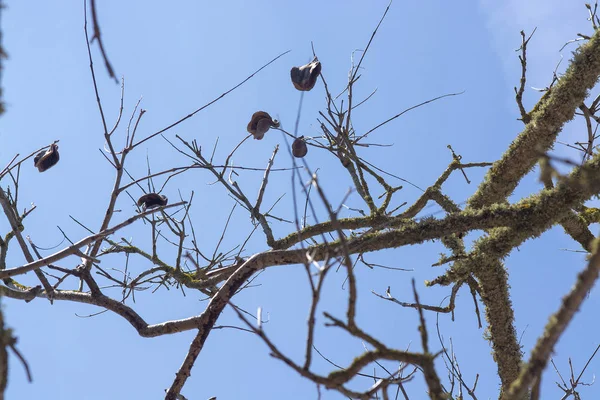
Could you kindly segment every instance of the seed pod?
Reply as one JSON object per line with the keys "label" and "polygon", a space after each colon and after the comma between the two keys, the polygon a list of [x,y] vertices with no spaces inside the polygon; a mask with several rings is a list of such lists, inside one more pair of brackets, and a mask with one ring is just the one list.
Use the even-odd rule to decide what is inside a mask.
{"label": "seed pod", "polygon": [[43,172],[47,170],[53,166],[58,163],[59,160],[58,145],[52,144],[49,149],[39,152],[34,158],[34,166],[38,168],[39,172]]}
{"label": "seed pod", "polygon": [[308,149],[305,141],[304,136],[299,136],[301,137],[296,138],[292,144],[292,153],[295,157],[299,158],[303,158],[307,153]]}
{"label": "seed pod", "polygon": [[247,131],[253,135],[254,139],[261,140],[269,129],[273,127],[275,128],[279,127],[279,123],[277,120],[273,120],[270,115],[266,112],[262,111],[256,111],[252,116],[251,120],[247,126]]}
{"label": "seed pod", "polygon": [[167,205],[168,199],[166,196],[155,193],[149,193],[140,197],[137,202],[137,205],[141,207],[145,210],[156,207],[163,206]]}
{"label": "seed pod", "polygon": [[317,79],[321,71],[321,65],[316,56],[311,63],[304,65],[300,67],[293,67],[290,73],[292,82],[294,86],[297,90],[304,91],[310,91],[315,85]]}

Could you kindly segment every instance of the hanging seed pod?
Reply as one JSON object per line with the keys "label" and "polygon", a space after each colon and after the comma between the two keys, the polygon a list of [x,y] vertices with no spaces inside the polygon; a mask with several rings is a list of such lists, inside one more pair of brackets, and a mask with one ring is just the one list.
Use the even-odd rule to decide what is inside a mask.
{"label": "hanging seed pod", "polygon": [[296,138],[292,144],[292,153],[295,157],[299,158],[303,158],[307,153],[308,149],[305,141],[304,136],[299,136],[301,137]]}
{"label": "hanging seed pod", "polygon": [[271,128],[276,128],[280,125],[278,121],[272,119],[270,115],[266,112],[262,111],[256,111],[252,116],[251,120],[247,126],[247,131],[253,135],[254,139],[261,140],[264,136],[267,131]]}
{"label": "hanging seed pod", "polygon": [[39,152],[34,158],[34,166],[40,171],[38,172],[43,172],[47,170],[58,163],[59,160],[58,145],[52,144],[49,149]]}
{"label": "hanging seed pod", "polygon": [[167,205],[168,199],[166,196],[155,193],[149,193],[140,197],[137,202],[137,205],[141,207],[145,210],[156,207],[163,206]]}
{"label": "hanging seed pod", "polygon": [[311,63],[304,65],[300,67],[293,67],[291,70],[291,79],[294,86],[297,90],[304,91],[310,91],[315,85],[317,79],[321,71],[321,65],[316,56]]}

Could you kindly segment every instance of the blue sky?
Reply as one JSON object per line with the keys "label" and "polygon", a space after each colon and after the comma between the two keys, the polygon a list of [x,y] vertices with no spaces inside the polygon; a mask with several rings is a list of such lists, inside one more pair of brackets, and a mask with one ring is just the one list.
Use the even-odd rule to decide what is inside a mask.
{"label": "blue sky", "polygon": [[[546,87],[562,54],[560,71],[567,67],[573,45],[559,52],[565,42],[591,30],[583,2],[554,0],[504,1],[482,0],[478,2],[395,2],[369,51],[355,95],[362,99],[377,88],[377,94],[354,113],[354,128],[362,133],[406,108],[444,93],[465,92],[412,111],[373,133],[370,140],[395,146],[363,149],[364,158],[424,189],[434,182],[451,160],[448,144],[468,162],[495,161],[521,130],[513,89],[521,75],[516,50],[520,44],[519,30],[537,30],[530,44],[528,87]],[[282,2],[256,1],[204,2],[182,1],[174,3],[111,0],[97,4],[104,43],[117,75],[125,78],[124,118],[128,119],[138,99],[147,111],[140,126],[140,138],[165,127],[229,89],[278,54],[292,50],[243,86],[166,134],[196,140],[208,152],[219,137],[216,158],[222,160],[246,134],[245,128],[253,111],[266,110],[292,132],[301,95],[289,83],[289,68],[310,61],[312,40],[333,93],[344,89],[352,52],[365,46],[388,2],[380,1]],[[94,96],[85,43],[82,2],[62,1],[35,5],[9,1],[2,15],[3,44],[9,55],[2,79],[7,110],[0,123],[0,163],[5,164],[17,153],[25,154],[60,139],[61,163],[43,175],[27,167],[21,172],[21,208],[34,202],[38,209],[26,219],[26,233],[49,254],[65,246],[58,225],[75,241],[87,234],[70,216],[96,230],[104,213],[115,174],[99,151],[103,146],[102,128]],[[7,398],[91,399],[162,398],[186,353],[194,332],[149,339],[140,338],[127,322],[109,312],[90,318],[81,317],[101,311],[94,307],[38,299],[28,304],[3,298],[6,320],[19,338],[19,347],[31,366],[35,383],[29,384],[19,363],[12,357]],[[213,331],[182,393],[190,399],[317,398],[316,387],[270,357],[261,340],[239,330],[223,329]],[[368,261],[415,270],[404,272],[358,267],[356,272],[359,283],[359,322],[392,347],[420,349],[416,314],[375,298],[369,291],[384,292],[388,285],[400,300],[411,301],[410,278],[415,277],[423,303],[439,304],[450,291],[424,288],[423,280],[435,278],[443,270],[430,267],[444,250],[437,242],[373,254]],[[529,351],[584,264],[584,255],[563,249],[579,249],[558,227],[534,241],[529,241],[507,259],[518,330],[525,353]],[[310,292],[301,266],[271,268],[256,280],[261,286],[241,292],[235,303],[253,312],[260,306],[271,320],[263,327],[279,346],[299,361],[303,350]],[[499,383],[482,329],[477,329],[471,297],[464,288],[458,299],[455,323],[446,315],[440,316],[440,328],[446,341],[451,338],[464,375],[470,384],[479,372],[478,398],[496,397]],[[213,250],[233,202],[207,173],[195,171],[169,182],[164,192],[172,199],[196,193],[192,212],[202,250]],[[598,343],[594,322],[599,293],[595,289],[557,347],[554,362],[568,376],[568,356],[579,370]],[[198,314],[206,307],[200,294],[161,290],[138,293],[134,306],[150,324]],[[329,154],[311,149],[306,159],[312,168],[320,168],[320,180],[332,204],[337,206],[352,183]],[[159,137],[132,155],[128,169],[136,178],[145,175],[147,156],[154,171],[183,164],[187,161]],[[361,343],[332,328],[319,328],[316,347],[334,362],[345,365],[364,350]],[[262,141],[247,141],[234,158],[235,164],[264,168],[276,144],[285,145],[279,132],[270,131]],[[102,101],[109,122],[117,117],[121,88],[107,77],[96,45],[92,47]],[[317,112],[324,109],[324,91],[320,83],[304,97],[299,134],[318,136]],[[293,211],[289,171],[273,175],[264,203],[271,204],[282,194],[287,194],[274,210],[278,216],[291,218]],[[471,186],[458,173],[443,186],[446,193],[459,203],[468,199],[485,172],[470,170]],[[330,276],[322,309],[342,315],[345,295],[342,272]],[[238,206],[224,247],[233,247],[252,230],[248,216]],[[149,227],[140,223],[120,233],[143,246],[148,244]],[[252,196],[258,189],[263,173],[247,171],[237,179]],[[571,143],[586,137],[577,121],[566,127],[559,140]],[[540,190],[536,175],[529,174],[512,199]],[[123,196],[114,223],[134,214],[133,201]],[[543,389],[548,398],[562,395],[554,386],[555,373],[544,374]],[[406,183],[395,202],[413,201],[421,192]],[[406,387],[412,399],[424,397],[420,375]],[[249,243],[247,255],[267,249],[259,232]],[[286,151],[280,151],[274,167],[292,166]],[[333,368],[316,355],[315,370],[324,374]],[[540,94],[527,88],[525,105],[533,106]],[[9,255],[10,267],[24,263],[14,247]],[[139,260],[131,260],[130,269],[136,273],[150,267]],[[218,325],[241,324],[227,311]],[[355,193],[346,201],[349,207],[365,208]],[[554,150],[563,156],[577,158],[576,154],[560,144]],[[111,258],[104,266],[122,270],[123,259]],[[596,359],[584,376],[590,381],[600,365]],[[278,237],[294,228],[284,224],[274,227]],[[595,386],[582,389],[582,394],[597,396],[600,390]],[[426,314],[429,329],[435,333],[435,314]],[[323,399],[342,399],[338,393],[323,392]],[[355,388],[365,388],[373,382],[358,379]],[[77,266],[76,258],[64,261],[64,268]],[[0,220],[0,232],[8,230],[7,221]],[[33,273],[21,280],[34,285]],[[440,344],[432,338],[433,350]],[[344,210],[342,216],[357,215]]]}

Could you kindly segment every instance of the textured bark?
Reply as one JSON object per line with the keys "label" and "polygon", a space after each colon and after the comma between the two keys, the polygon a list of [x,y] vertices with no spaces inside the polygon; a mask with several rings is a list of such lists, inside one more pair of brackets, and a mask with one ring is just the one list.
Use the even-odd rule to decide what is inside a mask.
{"label": "textured bark", "polygon": [[484,181],[469,201],[469,207],[478,208],[496,203],[502,203],[514,190],[520,181],[536,164],[541,155],[551,148],[565,123],[573,118],[577,109],[588,95],[588,91],[595,85],[600,75],[600,31],[597,31],[588,43],[581,46],[575,53],[570,65],[564,75],[552,89],[545,93],[530,114],[531,120],[505,153],[489,170]]}
{"label": "textured bark", "polygon": [[[494,204],[503,204],[524,176],[533,169],[542,154],[548,151],[554,143],[564,124],[573,118],[577,109],[588,95],[588,91],[595,85],[600,75],[600,32],[596,32],[589,42],[579,48],[565,74],[552,89],[546,92],[530,114],[531,120],[505,153],[490,169],[484,181],[469,201],[469,208],[479,208]],[[489,262],[477,269],[476,275],[482,288],[482,299],[485,305],[486,318],[488,322],[488,332],[502,385],[502,391],[506,392],[513,381],[517,379],[522,361],[522,355],[514,326],[514,312],[509,292],[507,272],[501,262]]]}

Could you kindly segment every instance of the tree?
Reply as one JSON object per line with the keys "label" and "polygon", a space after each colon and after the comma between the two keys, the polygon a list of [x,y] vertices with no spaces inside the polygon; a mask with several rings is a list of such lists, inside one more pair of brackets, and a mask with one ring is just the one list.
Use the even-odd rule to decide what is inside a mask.
{"label": "tree", "polygon": [[[145,12],[108,15],[92,0],[85,12],[85,42],[72,46],[88,59],[76,58],[77,69],[88,62],[86,106],[95,105],[93,126],[85,117],[77,139],[55,120],[43,137],[28,133],[27,140],[45,140],[44,145],[23,155],[12,152],[0,173],[0,202],[4,215],[0,245],[0,288],[5,306],[3,349],[11,353],[9,383],[24,379],[18,363],[26,366],[37,380],[54,373],[53,348],[34,349],[35,338],[49,346],[55,328],[71,348],[57,368],[69,372],[64,394],[44,385],[39,390],[51,398],[82,397],[73,374],[89,376],[83,387],[103,380],[111,385],[86,390],[84,398],[158,397],[157,388],[166,388],[167,399],[232,396],[247,398],[294,398],[296,379],[303,378],[296,398],[470,398],[535,399],[553,387],[548,369],[553,352],[584,301],[593,302],[600,257],[592,230],[600,215],[593,201],[600,191],[600,156],[594,147],[600,97],[589,96],[600,75],[600,47],[596,6],[587,6],[592,30],[566,45],[579,46],[569,63],[551,68],[551,81],[538,92],[526,88],[535,42],[534,30],[520,32],[520,80],[515,90],[519,126],[505,151],[467,147],[459,136],[435,136],[430,130],[465,131],[468,117],[479,123],[470,140],[498,130],[488,117],[503,107],[481,101],[486,85],[481,84],[468,104],[469,90],[439,88],[436,94],[415,101],[410,90],[397,93],[420,79],[393,64],[392,77],[382,79],[368,60],[387,55],[376,43],[388,34],[390,5],[378,9],[364,48],[353,51],[347,81],[341,81],[336,57],[320,49],[320,37],[297,36],[308,53],[265,56],[279,38],[257,28],[251,71],[223,88],[240,65],[204,55],[197,75],[178,80],[192,51],[180,52],[177,42],[159,42],[162,32],[136,25],[138,40],[118,32],[120,21]],[[149,100],[132,101],[128,94],[142,85],[127,68],[133,43],[141,60],[148,42],[164,73],[152,76]],[[577,397],[596,352],[590,341],[581,349],[570,339],[563,350],[575,356],[571,382],[559,382],[560,395]],[[195,104],[202,84],[219,93],[188,112],[170,96],[190,92]],[[268,22],[276,32],[275,9],[239,10],[254,25]],[[519,273],[518,252],[530,252],[524,263],[538,264],[531,278],[518,282],[508,280]],[[195,13],[175,8],[161,11],[164,27]],[[206,47],[236,43],[224,29],[202,43]],[[404,128],[412,137],[398,140],[397,123],[411,115],[419,122]],[[56,101],[44,109],[29,105],[39,120],[66,105]],[[373,77],[389,86],[383,106],[371,86]],[[591,330],[593,318],[581,314],[575,332],[582,336]],[[78,124],[77,102],[70,100],[69,123]],[[79,87],[80,75],[69,74],[59,83]],[[583,252],[585,259],[558,249],[559,242]],[[558,140],[566,126],[576,130],[577,139]],[[42,91],[67,100],[46,79]],[[254,388],[230,388],[248,379],[259,380]],[[450,65],[414,67],[439,73]],[[7,141],[7,151],[30,144]],[[578,265],[572,272],[560,269],[565,261]],[[554,364],[561,380],[567,363]],[[327,15],[309,14],[313,26]],[[297,86],[290,83],[290,67],[308,66],[291,74]],[[10,88],[5,118],[12,116]],[[296,157],[302,145],[308,145],[306,157]],[[137,349],[139,337],[154,338]],[[81,336],[72,333],[83,325],[89,330]],[[30,122],[14,111],[25,129]],[[102,156],[91,152],[98,140]],[[19,58],[20,47],[6,45]],[[370,14],[356,20],[365,27]],[[16,135],[14,118],[7,134]],[[17,387],[19,393],[39,384]],[[546,235],[560,235],[560,242]]]}

